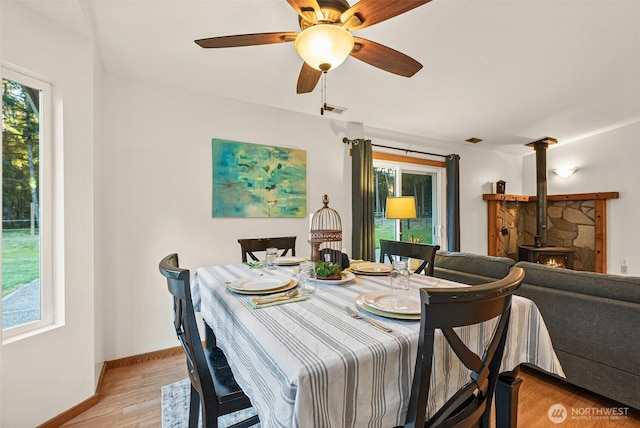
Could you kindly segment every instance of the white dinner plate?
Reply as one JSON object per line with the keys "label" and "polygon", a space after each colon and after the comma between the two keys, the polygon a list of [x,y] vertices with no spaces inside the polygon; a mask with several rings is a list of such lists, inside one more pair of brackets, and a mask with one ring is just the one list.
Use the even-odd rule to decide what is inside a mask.
{"label": "white dinner plate", "polygon": [[281,288],[286,285],[291,281],[291,278],[281,275],[264,275],[262,276],[256,276],[238,279],[233,281],[229,285],[229,287],[239,291],[251,291],[256,292],[269,291]]}
{"label": "white dinner plate", "polygon": [[240,290],[232,288],[229,284],[228,290],[232,292],[237,294],[250,295],[266,295],[271,294],[278,293],[290,290],[297,286],[297,281],[292,279],[289,283],[281,287],[275,289],[263,291],[256,291]]}
{"label": "white dinner plate", "polygon": [[361,308],[366,311],[370,313],[388,318],[406,320],[420,320],[421,316],[420,314],[408,314],[388,312],[376,309],[376,308],[368,306],[364,301],[363,295],[361,295],[356,298],[356,304]]}
{"label": "white dinner plate", "polygon": [[333,285],[342,284],[348,282],[354,279],[355,279],[355,275],[353,272],[343,271],[341,273],[341,279],[334,279],[336,280],[328,279],[322,279],[318,278],[316,283],[323,284]]}
{"label": "white dinner plate", "polygon": [[420,296],[417,290],[384,290],[382,291],[369,292],[363,294],[363,302],[368,306],[377,310],[392,313],[411,315],[419,315],[421,312],[421,305]]}
{"label": "white dinner plate", "polygon": [[368,275],[387,275],[391,272],[392,266],[388,264],[380,263],[358,263],[350,268],[356,273]]}
{"label": "white dinner plate", "polygon": [[304,261],[309,260],[308,259],[304,257],[286,256],[282,256],[277,258],[277,261],[279,265],[286,266],[297,265]]}

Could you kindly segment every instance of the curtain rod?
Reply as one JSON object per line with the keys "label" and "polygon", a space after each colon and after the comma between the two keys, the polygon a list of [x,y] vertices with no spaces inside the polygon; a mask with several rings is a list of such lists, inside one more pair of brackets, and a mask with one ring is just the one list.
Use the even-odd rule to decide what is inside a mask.
{"label": "curtain rod", "polygon": [[[387,146],[373,143],[370,145],[377,147],[395,150],[402,151],[406,153],[415,153],[432,156],[440,157],[444,158],[448,158],[452,155],[444,155],[426,152],[408,149],[404,149],[395,147]],[[356,139],[351,140],[345,137],[341,140],[346,144],[352,144],[357,145],[360,140]]]}

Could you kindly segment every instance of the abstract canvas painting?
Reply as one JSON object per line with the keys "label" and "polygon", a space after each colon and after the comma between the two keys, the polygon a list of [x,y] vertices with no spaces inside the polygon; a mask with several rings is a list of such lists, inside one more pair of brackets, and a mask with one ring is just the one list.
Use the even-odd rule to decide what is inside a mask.
{"label": "abstract canvas painting", "polygon": [[306,217],[306,151],[302,150],[254,144],[213,138],[212,142],[213,174],[212,217]]}

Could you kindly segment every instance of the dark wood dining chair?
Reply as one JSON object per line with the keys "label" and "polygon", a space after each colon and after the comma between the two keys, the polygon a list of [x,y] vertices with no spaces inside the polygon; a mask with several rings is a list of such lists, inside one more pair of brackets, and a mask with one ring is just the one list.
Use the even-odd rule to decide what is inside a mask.
{"label": "dark wood dining chair", "polygon": [[[179,268],[178,254],[170,254],[159,262],[159,269],[161,274],[166,277],[169,291],[174,299],[174,324],[177,336],[185,353],[191,387],[189,417],[189,428],[198,428],[198,420],[201,415],[202,428],[218,428],[218,417],[244,409],[252,407],[251,402],[237,383],[225,355],[221,349],[211,344],[208,336],[206,350],[203,346],[198,330],[190,290],[190,274],[189,270]],[[233,428],[243,428],[252,426],[258,423],[259,419],[257,415],[232,425]],[[208,335],[213,334],[212,330]]]}
{"label": "dark wood dining chair", "polygon": [[436,252],[440,249],[440,245],[433,245],[418,243],[395,241],[380,239],[380,256],[379,261],[384,264],[385,258],[392,262],[394,261],[393,256],[398,256],[421,260],[423,261],[413,273],[423,273],[428,276],[434,276],[434,261]]}
{"label": "dark wood dining chair", "polygon": [[281,256],[286,256],[290,250],[292,256],[295,256],[295,252],[296,236],[290,236],[286,237],[255,238],[247,239],[237,239],[241,246],[242,256],[242,262],[245,263],[248,261],[247,255],[254,261],[260,261],[253,252],[262,252],[269,248],[275,247],[282,251]]}
{"label": "dark wood dining chair", "polygon": [[[422,309],[420,331],[416,363],[408,411],[405,424],[405,428],[426,427],[489,427],[491,407],[505,346],[509,323],[512,293],[521,285],[524,278],[524,270],[514,266],[507,276],[494,282],[469,287],[451,288],[421,288],[420,292]],[[435,330],[440,330],[457,357],[471,371],[469,382],[451,397],[437,412],[426,421],[426,409],[429,396],[434,345]],[[484,322],[498,317],[493,335],[481,353],[477,354],[466,346],[453,328]]]}

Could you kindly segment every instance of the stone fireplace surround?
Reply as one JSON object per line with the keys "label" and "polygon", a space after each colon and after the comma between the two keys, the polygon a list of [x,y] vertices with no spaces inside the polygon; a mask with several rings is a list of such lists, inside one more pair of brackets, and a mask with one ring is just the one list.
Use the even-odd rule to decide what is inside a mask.
{"label": "stone fireplace surround", "polygon": [[[551,246],[566,247],[574,250],[574,270],[606,273],[606,216],[607,200],[620,198],[618,192],[553,195],[547,196],[547,244]],[[536,232],[536,196],[497,194],[484,194],[482,198],[488,202],[488,255],[507,257],[518,261],[518,246],[523,245],[533,245]]]}

